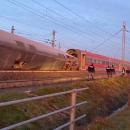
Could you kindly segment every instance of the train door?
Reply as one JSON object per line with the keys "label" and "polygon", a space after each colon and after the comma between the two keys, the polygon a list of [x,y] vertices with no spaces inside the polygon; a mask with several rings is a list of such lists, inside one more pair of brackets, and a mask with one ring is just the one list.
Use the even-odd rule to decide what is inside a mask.
{"label": "train door", "polygon": [[81,70],[86,70],[86,53],[81,53]]}

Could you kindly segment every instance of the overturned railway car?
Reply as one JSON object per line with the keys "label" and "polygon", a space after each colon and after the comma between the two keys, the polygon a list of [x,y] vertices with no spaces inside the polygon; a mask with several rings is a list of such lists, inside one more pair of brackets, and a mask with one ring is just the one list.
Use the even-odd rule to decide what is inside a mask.
{"label": "overturned railway car", "polygon": [[76,58],[58,49],[51,47],[39,42],[33,41],[23,37],[13,34],[7,32],[2,30],[0,30],[0,70],[10,70],[14,69],[29,70],[62,70],[64,69],[66,64],[66,60],[71,59],[75,62]]}

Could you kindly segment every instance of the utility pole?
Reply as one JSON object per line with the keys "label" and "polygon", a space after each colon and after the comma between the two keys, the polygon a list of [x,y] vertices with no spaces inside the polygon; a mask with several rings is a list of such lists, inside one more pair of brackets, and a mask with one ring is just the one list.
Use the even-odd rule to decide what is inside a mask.
{"label": "utility pole", "polygon": [[15,30],[14,26],[12,26],[11,29],[11,33],[14,34]]}
{"label": "utility pole", "polygon": [[121,57],[122,61],[122,67],[124,67],[125,56],[125,52],[126,40],[126,32],[127,32],[126,28],[126,24],[127,23],[123,22],[122,29],[121,28],[122,34],[122,59]]}
{"label": "utility pole", "polygon": [[56,45],[55,44],[55,34],[56,34],[55,30],[53,30],[52,35],[52,44],[51,42],[53,49]]}
{"label": "utility pole", "polygon": [[59,41],[59,49],[61,49],[61,45]]}

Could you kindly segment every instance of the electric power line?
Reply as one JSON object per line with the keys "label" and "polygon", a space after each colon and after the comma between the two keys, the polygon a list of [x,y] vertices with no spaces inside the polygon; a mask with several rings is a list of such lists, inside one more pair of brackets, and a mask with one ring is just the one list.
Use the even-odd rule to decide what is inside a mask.
{"label": "electric power line", "polygon": [[[66,18],[64,16],[59,13],[58,13],[54,10],[49,8],[44,5],[42,4],[44,3],[41,3],[35,0],[32,0],[33,2],[43,8],[43,7],[51,11],[52,13],[62,17],[62,18]],[[89,31],[89,32],[94,34],[94,37],[96,34],[96,36],[101,38],[102,40],[102,36],[99,35],[99,33],[94,33],[96,32]],[[75,28],[73,26],[67,25],[70,27]],[[89,33],[85,31],[86,32],[82,31],[84,33]],[[77,28],[80,32],[82,30],[80,30]]]}
{"label": "electric power line", "polygon": [[94,24],[90,21],[85,18],[77,13],[78,12],[75,12],[69,8],[65,6],[65,5],[60,2],[56,0],[52,0],[54,1],[59,5],[65,9],[67,10],[74,15],[87,22],[90,24],[94,25],[96,28],[101,31],[110,35],[113,35],[111,33],[104,30],[96,26],[95,25],[96,24]]}
{"label": "electric power line", "polygon": [[[45,20],[46,19],[52,22],[52,23],[57,25],[72,32],[79,36],[86,37],[82,35],[78,35],[79,31],[80,30],[76,31],[75,32],[74,28],[71,28],[66,25],[67,24],[62,24],[55,21],[57,20],[49,16],[45,16],[48,18],[46,18],[41,15],[41,11],[40,13],[37,13],[37,11],[33,9],[22,3],[18,2],[17,2],[14,0],[13,1],[7,0],[9,2],[15,5],[25,9],[26,10],[27,10],[33,14],[40,17],[41,18]],[[91,36],[87,37],[87,39],[92,40],[94,39],[90,38],[90,37]],[[87,34],[85,33],[84,33],[85,35]],[[81,31],[80,32],[81,34]]]}
{"label": "electric power line", "polygon": [[[18,6],[21,6],[22,8],[24,8],[24,9],[28,9],[28,11],[38,16],[40,16],[41,18],[45,18],[42,15],[37,14],[36,12],[32,11],[33,9],[30,8],[30,9],[29,8],[25,8],[25,6],[21,6],[21,4],[18,4],[11,1],[10,0],[6,0]],[[106,43],[107,41],[109,41],[109,39],[105,40],[97,46],[96,48],[94,48],[95,49],[98,48],[100,46]],[[53,21],[53,23],[58,24]],[[51,22],[53,19],[51,18]],[[63,26],[64,28],[66,28]],[[16,2],[16,1],[15,2]],[[31,9],[31,10],[30,9]],[[59,25],[59,24],[58,25]],[[68,28],[67,28],[68,29]],[[72,30],[71,31],[72,31]],[[113,36],[113,35],[112,35]]]}
{"label": "electric power line", "polygon": [[117,35],[121,32],[121,30],[113,34],[112,35],[112,36],[108,38],[99,44],[90,51],[92,51],[96,49],[106,43],[111,40],[111,38],[115,37]]}
{"label": "electric power line", "polygon": [[[19,2],[17,2],[14,0],[12,1],[8,0],[6,1],[13,3],[11,4],[15,4],[15,5],[25,9],[32,13],[33,14],[34,14],[44,19],[46,18],[44,17],[40,14],[38,14],[35,10],[31,8],[26,5]],[[68,28],[68,26],[66,26],[66,24],[57,23],[55,19],[54,19],[49,16],[47,16],[50,21],[51,19],[51,22],[57,25],[61,26],[66,29],[74,33],[79,36],[82,36],[83,38],[83,35],[79,35],[76,33],[79,33],[79,30],[75,32],[73,29],[75,28]],[[95,40],[91,38],[88,38],[91,36],[87,37],[87,41],[88,39],[91,40]],[[84,37],[86,38],[85,35]],[[84,34],[86,34],[85,32]],[[80,32],[81,32],[81,31],[80,30]],[[83,32],[82,31],[82,33],[83,33]]]}

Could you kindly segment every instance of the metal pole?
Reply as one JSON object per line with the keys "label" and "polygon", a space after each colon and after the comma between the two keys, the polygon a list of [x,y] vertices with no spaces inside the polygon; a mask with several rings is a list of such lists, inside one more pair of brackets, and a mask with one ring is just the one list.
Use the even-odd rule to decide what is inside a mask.
{"label": "metal pole", "polygon": [[126,30],[126,26],[125,22],[123,22],[122,33],[122,67],[124,67],[125,55],[125,42],[126,42],[125,38],[126,34],[125,35]]}
{"label": "metal pole", "polygon": [[52,35],[53,36],[52,39],[52,47],[55,47],[55,34],[56,34],[55,30],[53,30]]}
{"label": "metal pole", "polygon": [[15,30],[14,26],[12,26],[11,29],[11,33],[14,34]]}
{"label": "metal pole", "polygon": [[68,130],[74,130],[75,121],[76,107],[76,102],[77,92],[75,88],[72,92],[71,97],[71,106],[73,106],[70,113],[70,122],[72,122],[70,125],[70,129]]}
{"label": "metal pole", "polygon": [[59,49],[61,49],[61,45],[59,41]]}

